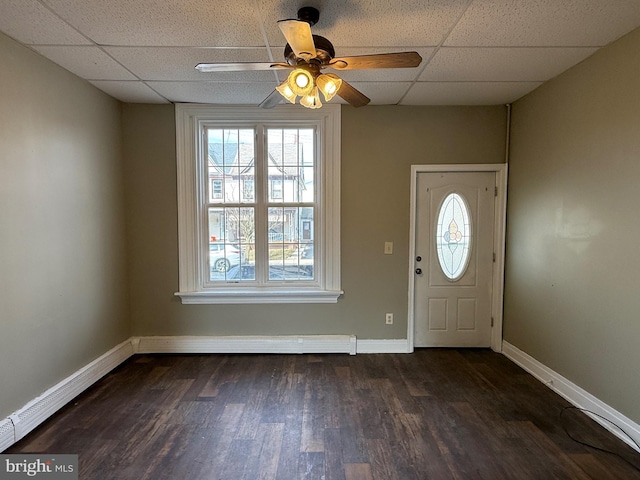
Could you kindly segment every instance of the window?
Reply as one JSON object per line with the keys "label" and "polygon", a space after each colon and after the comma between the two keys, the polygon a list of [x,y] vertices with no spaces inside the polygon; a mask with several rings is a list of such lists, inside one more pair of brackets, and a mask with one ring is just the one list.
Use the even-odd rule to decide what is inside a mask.
{"label": "window", "polygon": [[335,303],[340,294],[339,221],[339,198],[340,106],[335,104],[313,112],[285,106],[267,110],[258,108],[194,105],[176,105],[178,180],[180,288],[178,294],[184,303]]}
{"label": "window", "polygon": [[270,199],[281,199],[283,198],[282,185],[282,180],[280,179],[274,179],[270,181],[271,186],[269,195]]}
{"label": "window", "polygon": [[212,199],[221,199],[222,197],[222,182],[219,180],[212,179],[211,182],[210,194]]}
{"label": "window", "polygon": [[254,182],[253,178],[247,178],[243,179],[243,195],[245,199],[252,200],[254,197]]}

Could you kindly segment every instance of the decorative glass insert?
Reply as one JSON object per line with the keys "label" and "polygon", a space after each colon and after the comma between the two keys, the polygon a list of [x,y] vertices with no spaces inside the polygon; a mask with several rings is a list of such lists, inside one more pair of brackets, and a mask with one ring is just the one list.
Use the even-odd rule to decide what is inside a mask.
{"label": "decorative glass insert", "polygon": [[435,242],[439,264],[443,272],[450,280],[455,281],[461,278],[465,272],[469,262],[472,238],[470,214],[466,201],[460,194],[451,193],[443,201],[437,216],[436,235]]}

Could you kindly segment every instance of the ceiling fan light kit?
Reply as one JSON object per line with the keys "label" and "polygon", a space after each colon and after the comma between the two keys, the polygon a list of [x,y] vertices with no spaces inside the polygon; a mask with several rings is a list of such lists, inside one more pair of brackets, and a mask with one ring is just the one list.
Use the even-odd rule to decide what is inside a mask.
{"label": "ceiling fan light kit", "polygon": [[342,80],[337,75],[329,73],[330,74],[320,74],[316,79],[316,83],[318,87],[323,94],[327,102],[331,100],[338,92],[342,85]]}
{"label": "ceiling fan light kit", "polygon": [[201,72],[236,71],[275,69],[292,69],[286,80],[276,87],[275,91],[260,105],[264,108],[271,108],[278,103],[276,91],[290,103],[295,104],[297,97],[301,97],[300,104],[308,108],[320,108],[322,104],[319,92],[323,94],[326,102],[330,101],[336,94],[355,107],[367,105],[371,100],[338,76],[332,73],[322,73],[322,69],[329,68],[339,70],[385,68],[414,68],[420,65],[422,59],[417,52],[401,52],[336,58],[334,48],[330,41],[318,35],[312,35],[310,27],[316,24],[319,18],[319,11],[312,7],[303,7],[298,12],[298,20],[280,20],[278,25],[287,42],[284,52],[286,63],[236,63],[198,64],[195,68]]}
{"label": "ceiling fan light kit", "polygon": [[323,105],[320,99],[319,92],[317,87],[313,87],[311,92],[301,98],[300,104],[307,108],[314,109],[319,108]]}
{"label": "ceiling fan light kit", "polygon": [[298,96],[301,97],[300,104],[308,108],[318,108],[322,105],[319,93],[320,91],[328,103],[339,91],[343,81],[336,74],[324,74],[314,73],[312,69],[298,68],[290,73],[287,79],[275,89],[290,103],[295,104]]}
{"label": "ceiling fan light kit", "polygon": [[309,94],[314,87],[314,79],[311,72],[303,68],[297,68],[291,72],[285,82],[296,96],[303,96]]}
{"label": "ceiling fan light kit", "polygon": [[297,98],[297,96],[292,90],[288,83],[288,81],[283,82],[283,83],[276,87],[276,90],[287,100],[294,105]]}

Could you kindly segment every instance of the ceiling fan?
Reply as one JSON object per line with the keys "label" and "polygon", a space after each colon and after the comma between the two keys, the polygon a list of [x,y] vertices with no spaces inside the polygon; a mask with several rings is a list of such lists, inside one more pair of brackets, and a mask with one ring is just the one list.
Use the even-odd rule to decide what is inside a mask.
{"label": "ceiling fan", "polygon": [[281,84],[259,105],[263,108],[273,108],[284,98],[293,104],[300,96],[300,104],[308,108],[318,108],[322,106],[320,91],[327,102],[331,100],[336,94],[355,107],[363,106],[369,103],[370,99],[334,73],[324,73],[325,69],[341,70],[387,68],[410,68],[419,66],[422,60],[421,56],[415,51],[342,57],[335,57],[334,47],[328,39],[311,33],[311,26],[315,25],[319,19],[319,11],[313,7],[303,7],[298,12],[298,19],[278,20],[278,25],[287,42],[284,51],[285,62],[279,63],[246,62],[232,63],[200,63],[194,68],[201,72],[246,71],[257,70],[290,69],[289,77]]}

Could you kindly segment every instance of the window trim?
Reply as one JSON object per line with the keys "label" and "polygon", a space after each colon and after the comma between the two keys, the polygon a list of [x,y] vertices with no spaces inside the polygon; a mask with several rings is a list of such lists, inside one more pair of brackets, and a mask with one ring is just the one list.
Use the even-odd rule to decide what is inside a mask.
{"label": "window trim", "polygon": [[[341,137],[340,104],[326,105],[321,109],[313,110],[284,105],[269,109],[241,106],[225,106],[194,104],[177,104],[175,108],[176,124],[177,190],[178,210],[179,290],[175,295],[179,296],[183,304],[323,303],[336,303],[342,292],[340,285],[340,164]],[[321,180],[319,192],[320,218],[322,234],[317,247],[321,248],[322,255],[316,267],[319,271],[319,286],[296,286],[292,284],[272,286],[263,285],[254,287],[245,285],[204,288],[202,270],[204,264],[199,246],[199,232],[202,227],[199,203],[201,192],[201,171],[198,167],[197,157],[201,143],[197,140],[202,125],[214,121],[227,121],[232,124],[243,123],[317,121]]]}

